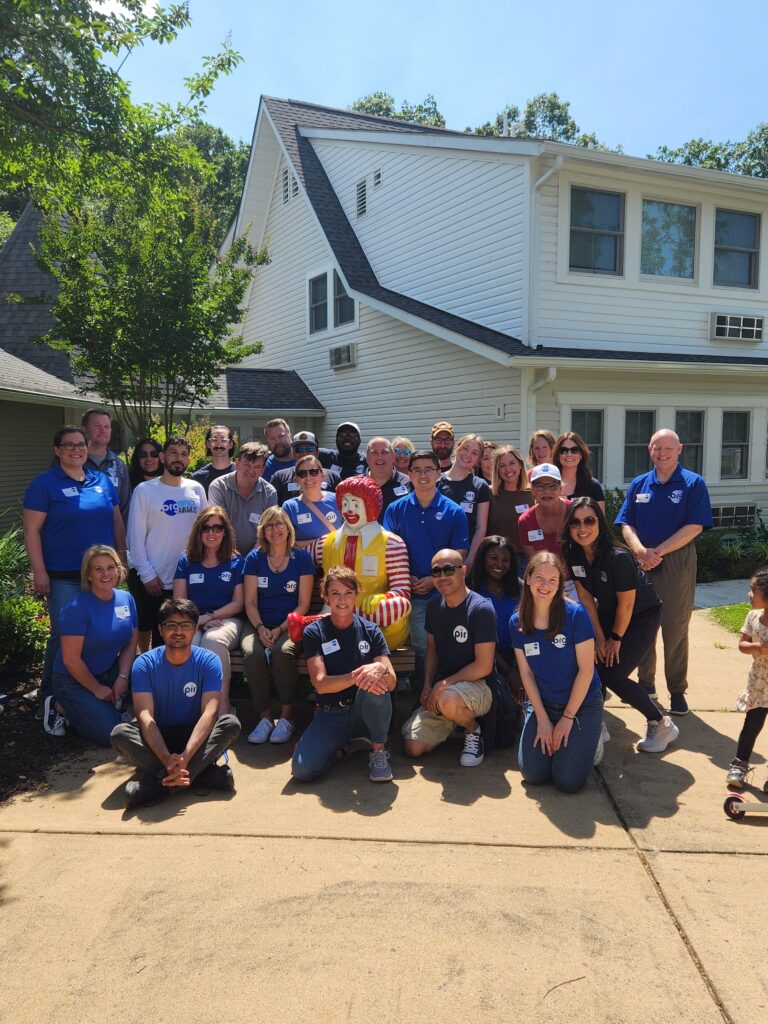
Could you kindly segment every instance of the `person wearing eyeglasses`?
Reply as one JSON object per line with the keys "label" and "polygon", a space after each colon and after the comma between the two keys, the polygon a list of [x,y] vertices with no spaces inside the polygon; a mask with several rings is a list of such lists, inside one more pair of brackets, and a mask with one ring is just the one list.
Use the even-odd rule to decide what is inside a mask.
{"label": "person wearing eyeglasses", "polygon": [[656,639],[661,620],[661,602],[650,579],[639,566],[628,547],[612,539],[600,503],[589,496],[576,499],[568,510],[563,533],[563,557],[570,570],[580,602],[588,612],[594,628],[597,669],[602,685],[610,689],[625,703],[639,711],[647,721],[646,737],[637,743],[637,750],[647,752],[661,752],[679,736],[679,730],[639,683],[629,678]]}
{"label": "person wearing eyeglasses", "polygon": [[[129,480],[133,492],[141,483],[157,478],[163,474],[162,447],[158,442],[149,437],[145,437],[136,442],[129,461]],[[138,630],[137,649],[140,654],[150,649],[155,615],[154,609],[150,607],[145,599],[146,593],[144,586],[129,556],[129,566],[127,582],[128,589],[135,601],[138,615]]]}
{"label": "person wearing eyeglasses", "polygon": [[529,560],[536,552],[547,551],[560,556],[562,532],[566,514],[570,501],[561,495],[561,474],[557,467],[548,462],[534,467],[530,472],[529,479],[534,505],[520,515],[518,521],[518,532],[524,555]]}
{"label": "person wearing eyeglasses", "polygon": [[85,551],[94,544],[104,544],[124,552],[126,547],[125,529],[120,512],[118,494],[109,479],[103,474],[85,466],[88,455],[88,442],[84,429],[72,424],[58,429],[52,441],[57,464],[34,478],[26,490],[23,502],[23,525],[25,546],[32,570],[34,590],[47,601],[50,624],[50,634],[45,653],[40,692],[44,712],[43,723],[45,731],[54,736],[63,736],[65,732],[64,717],[57,709],[52,690],[53,665],[60,646],[59,617],[64,606],[80,589],[82,560]]}
{"label": "person wearing eyeglasses", "polygon": [[127,782],[124,793],[125,808],[130,809],[158,802],[174,789],[187,789],[193,784],[211,790],[233,791],[234,777],[228,765],[216,765],[219,756],[233,744],[240,732],[240,721],[232,714],[218,716],[222,679],[221,663],[214,653],[192,644],[200,613],[193,601],[169,598],[160,607],[158,621],[163,644],[139,656],[133,664],[131,683],[136,722],[118,724],[111,732],[112,747],[137,768],[140,778]]}
{"label": "person wearing eyeglasses", "polygon": [[446,472],[451,466],[455,440],[455,431],[453,425],[446,421],[439,421],[433,425],[430,436],[430,445],[432,450],[436,455],[439,461],[440,472]]}
{"label": "person wearing eyeglasses", "polygon": [[399,436],[392,439],[391,444],[394,457],[394,461],[395,469],[400,473],[408,477],[409,471],[409,462],[411,456],[415,450],[415,446],[411,440],[405,437]]}
{"label": "person wearing eyeglasses", "polygon": [[81,590],[63,608],[60,616],[61,646],[53,665],[53,692],[68,721],[82,737],[100,746],[109,747],[111,730],[121,721],[120,703],[127,693],[130,673],[136,652],[137,618],[135,603],[131,595],[119,587],[125,578],[125,568],[116,551],[108,545],[94,545],[85,551],[81,568]]}
{"label": "person wearing eyeglasses", "polygon": [[299,431],[293,436],[292,449],[294,465],[289,468],[279,470],[273,473],[270,482],[277,492],[278,505],[284,505],[287,500],[298,497],[301,492],[300,484],[294,473],[295,462],[304,455],[315,455],[323,466],[323,472],[320,485],[322,490],[325,494],[332,493],[341,478],[339,473],[325,468],[315,436],[311,431]]}
{"label": "person wearing eyeglasses", "polygon": [[193,472],[190,477],[202,485],[207,495],[212,482],[222,476],[234,472],[235,466],[232,457],[236,447],[234,432],[228,426],[219,424],[208,427],[205,434],[205,450],[211,461]]}
{"label": "person wearing eyeglasses", "polygon": [[555,443],[551,461],[560,470],[562,487],[561,492],[564,498],[590,497],[598,502],[603,513],[605,512],[605,495],[602,485],[592,474],[590,462],[590,450],[578,433],[566,432],[558,437]]}
{"label": "person wearing eyeglasses", "polygon": [[479,766],[484,759],[484,744],[480,725],[477,719],[491,711],[492,694],[486,680],[493,674],[497,632],[495,611],[490,601],[466,587],[467,570],[462,552],[443,548],[431,559],[430,574],[438,594],[427,604],[425,622],[427,645],[420,705],[402,727],[405,752],[409,757],[419,758],[433,750],[450,736],[457,725],[464,730],[464,743],[459,762],[462,767]]}
{"label": "person wearing eyeglasses", "polygon": [[282,506],[294,527],[296,547],[307,548],[311,542],[337,529],[341,521],[335,496],[322,490],[323,468],[317,456],[313,454],[299,456],[293,471],[300,488],[300,496],[288,499]]}
{"label": "person wearing eyeglasses", "polygon": [[366,449],[367,475],[376,482],[382,492],[382,508],[377,521],[383,524],[384,514],[389,505],[399,498],[409,494],[412,489],[409,477],[395,468],[395,455],[391,444],[385,437],[377,436],[369,441]]}
{"label": "person wearing eyeglasses", "polygon": [[209,506],[198,515],[190,532],[185,552],[179,559],[173,583],[173,599],[191,599],[200,612],[192,644],[214,652],[222,664],[222,690],[219,714],[235,713],[230,702],[231,663],[230,652],[238,646],[243,624],[240,615],[244,608],[243,585],[244,558],[237,552],[233,527],[224,509],[219,506]]}

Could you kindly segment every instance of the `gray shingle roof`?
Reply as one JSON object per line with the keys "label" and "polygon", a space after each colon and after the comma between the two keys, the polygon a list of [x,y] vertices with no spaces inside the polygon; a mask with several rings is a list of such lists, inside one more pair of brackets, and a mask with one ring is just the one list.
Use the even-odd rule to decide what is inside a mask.
{"label": "gray shingle roof", "polygon": [[208,405],[213,408],[230,409],[247,409],[267,411],[298,411],[324,413],[325,408],[295,371],[257,368],[232,368],[219,378],[217,390],[208,398]]}

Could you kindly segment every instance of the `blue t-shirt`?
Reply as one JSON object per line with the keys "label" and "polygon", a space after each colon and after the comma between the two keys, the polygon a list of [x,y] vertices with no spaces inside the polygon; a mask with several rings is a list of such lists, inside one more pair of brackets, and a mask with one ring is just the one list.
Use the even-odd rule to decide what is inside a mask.
{"label": "blue t-shirt", "polygon": [[[138,626],[137,613],[133,597],[128,592],[115,589],[111,599],[107,601],[102,600],[89,591],[81,591],[65,604],[60,613],[59,628],[61,636],[82,636],[84,640],[82,650],[82,659],[91,673],[96,676],[106,672],[113,665],[121,651],[131,640],[133,632]],[[54,673],[66,673],[66,669],[60,648],[54,663]]]}
{"label": "blue t-shirt", "polygon": [[[329,532],[327,527],[307,504],[299,498],[291,498],[282,505],[294,526],[297,541],[309,541],[324,536]],[[335,529],[341,528],[342,522],[335,496],[331,494],[324,497],[318,502],[313,502],[332,524]]]}
{"label": "blue t-shirt", "polygon": [[244,575],[257,576],[257,592],[258,610],[262,620],[268,628],[273,628],[282,623],[290,612],[296,609],[298,602],[300,577],[307,576],[314,577],[315,568],[308,549],[292,549],[288,565],[282,572],[276,573],[270,568],[267,555],[259,549],[252,550],[245,559]]}
{"label": "blue t-shirt", "polygon": [[[306,658],[323,656],[326,673],[331,676],[344,675],[365,664],[371,664],[377,656],[389,655],[389,648],[379,627],[357,615],[354,616],[352,625],[344,629],[337,628],[328,614],[310,624],[303,633],[302,644]],[[353,685],[339,692],[317,695],[317,703],[322,706],[333,705],[339,701],[354,698],[358,687]]]}
{"label": "blue t-shirt", "polygon": [[628,488],[624,502],[615,521],[617,525],[629,525],[635,529],[641,543],[646,547],[655,547],[685,525],[699,525],[706,529],[712,528],[713,523],[710,499],[704,479],[699,475],[682,467],[678,464],[671,477],[663,484],[658,481],[656,469],[634,479]]}
{"label": "blue t-shirt", "polygon": [[295,466],[295,459],[285,460],[277,460],[274,454],[270,454],[265,463],[262,475],[262,479],[269,482],[275,472],[291,468]]}
{"label": "blue t-shirt", "polygon": [[493,595],[486,590],[478,590],[480,595],[490,601],[496,614],[497,624],[496,632],[497,646],[505,658],[512,648],[510,628],[510,621],[513,615],[518,610],[519,598],[504,596],[500,598]]}
{"label": "blue t-shirt", "polygon": [[154,719],[160,729],[182,726],[193,727],[200,717],[203,693],[222,691],[222,667],[218,656],[211,651],[198,647],[192,647],[189,659],[181,665],[173,665],[165,658],[165,646],[161,646],[141,655],[134,662],[131,677],[132,693],[150,693],[154,698]]}
{"label": "blue t-shirt", "polygon": [[[394,533],[403,539],[407,547],[411,574],[419,578],[430,576],[432,559],[439,550],[446,548],[468,551],[469,543],[467,516],[460,506],[437,491],[430,505],[424,508],[414,493],[399,499],[387,508],[384,518],[384,528]],[[428,600],[433,594],[424,595],[412,594],[412,600]]]}
{"label": "blue t-shirt", "polygon": [[[594,630],[587,611],[580,605],[565,600],[563,629],[554,637],[549,637],[546,630],[534,629],[530,635],[519,631],[519,613],[513,614],[510,626],[512,647],[523,652],[532,671],[542,699],[565,706],[569,698],[578,672],[578,666],[575,645],[595,637]],[[589,689],[584,699],[589,699],[600,692],[601,686],[596,669],[594,669]]]}
{"label": "blue t-shirt", "polygon": [[207,567],[198,562],[189,563],[186,555],[181,555],[173,579],[184,579],[187,583],[188,598],[194,602],[201,613],[207,614],[232,602],[235,587],[243,582],[244,558],[239,555],[220,563],[214,567]]}
{"label": "blue t-shirt", "polygon": [[119,502],[117,492],[107,477],[98,471],[86,468],[84,482],[78,483],[57,466],[33,478],[26,491],[23,503],[24,509],[47,513],[41,533],[44,566],[48,572],[80,571],[84,551],[92,545],[103,544],[114,546],[114,508]]}

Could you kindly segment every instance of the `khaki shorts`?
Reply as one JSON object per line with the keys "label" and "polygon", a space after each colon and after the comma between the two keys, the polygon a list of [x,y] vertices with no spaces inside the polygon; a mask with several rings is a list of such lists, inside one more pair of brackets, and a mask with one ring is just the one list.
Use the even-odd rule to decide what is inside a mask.
{"label": "khaki shorts", "polygon": [[[404,738],[418,741],[434,748],[447,739],[455,728],[455,724],[443,716],[419,707],[402,726],[402,734]],[[443,692],[452,691],[458,693],[469,710],[476,716],[482,716],[489,712],[492,702],[491,691],[485,682],[473,682],[459,681],[446,688]]]}

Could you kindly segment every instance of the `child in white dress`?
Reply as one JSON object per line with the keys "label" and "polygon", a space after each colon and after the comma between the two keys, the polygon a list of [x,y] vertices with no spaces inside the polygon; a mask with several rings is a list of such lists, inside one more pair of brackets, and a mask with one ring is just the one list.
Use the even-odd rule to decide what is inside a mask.
{"label": "child in white dress", "polygon": [[[730,788],[743,789],[750,768],[749,761],[755,743],[768,715],[768,565],[758,570],[752,578],[748,595],[752,608],[748,613],[741,631],[738,650],[752,658],[747,684],[737,699],[736,708],[747,713],[738,741],[736,757],[731,763],[726,782]],[[768,782],[764,788],[768,791]]]}

